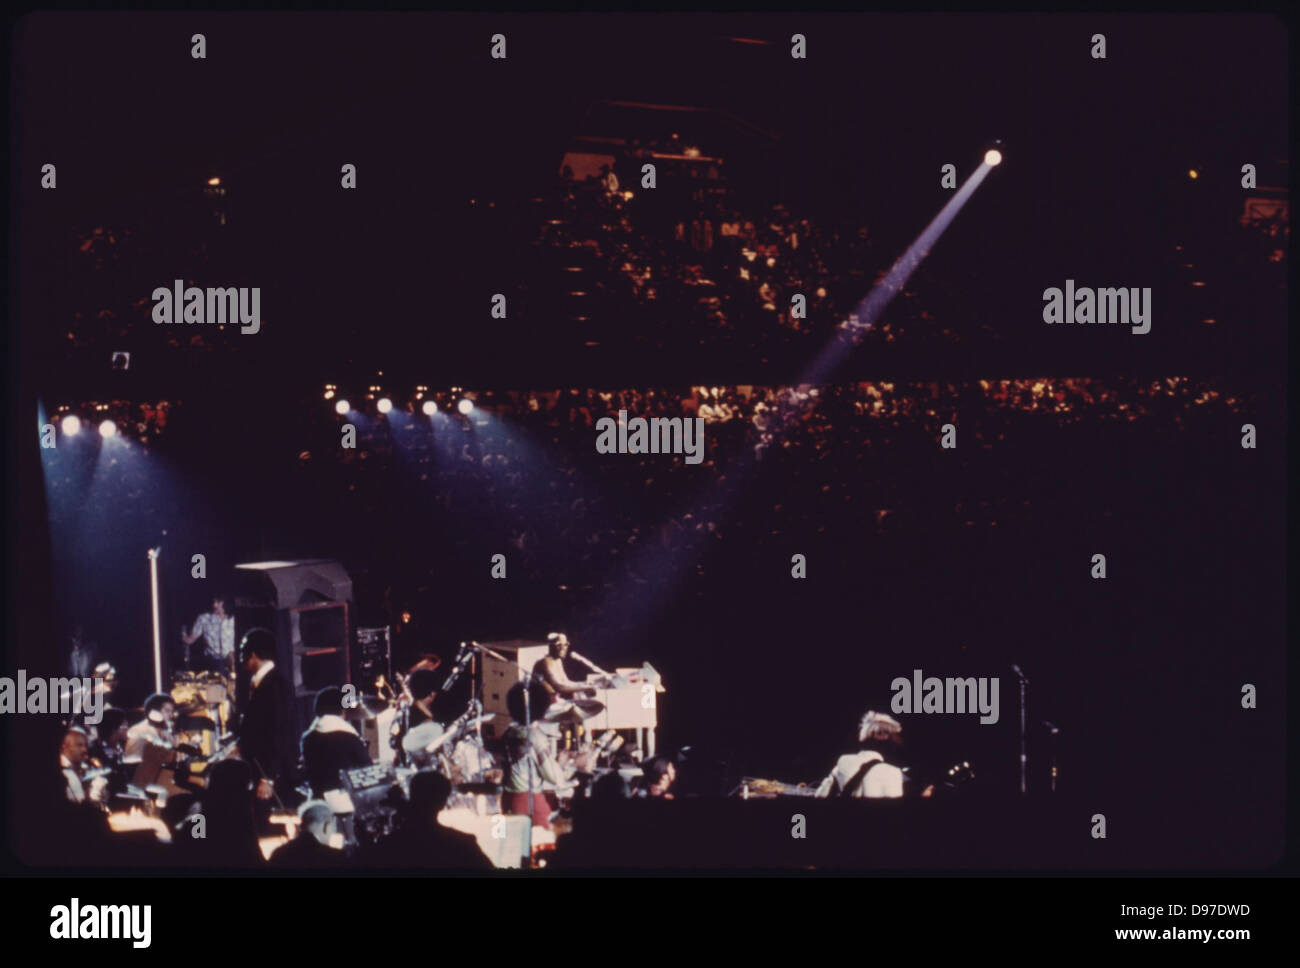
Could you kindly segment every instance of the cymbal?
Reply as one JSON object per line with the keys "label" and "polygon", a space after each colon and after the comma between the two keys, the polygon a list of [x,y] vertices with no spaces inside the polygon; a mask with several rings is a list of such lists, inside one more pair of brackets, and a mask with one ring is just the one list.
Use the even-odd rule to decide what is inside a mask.
{"label": "cymbal", "polygon": [[582,722],[597,716],[605,710],[605,705],[599,701],[582,699],[577,699],[570,701],[560,701],[553,703],[542,717],[543,722]]}
{"label": "cymbal", "polygon": [[441,724],[431,721],[427,721],[409,730],[403,738],[402,743],[403,748],[409,755],[421,752],[431,743],[445,733],[445,729]]}

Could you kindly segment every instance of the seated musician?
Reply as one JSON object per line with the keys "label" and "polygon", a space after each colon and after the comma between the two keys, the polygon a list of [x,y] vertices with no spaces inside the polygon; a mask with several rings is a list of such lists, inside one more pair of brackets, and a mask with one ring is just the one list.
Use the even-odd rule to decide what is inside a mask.
{"label": "seated musician", "polygon": [[352,724],[343,718],[342,691],[336,687],[328,687],[317,694],[314,707],[315,718],[300,740],[306,778],[311,787],[313,797],[319,798],[328,790],[338,789],[341,785],[339,770],[370,766],[371,760],[367,747]]}
{"label": "seated musician", "polygon": [[647,760],[642,766],[643,774],[633,793],[637,798],[674,799],[671,789],[676,779],[676,769],[671,757],[656,756]]}
{"label": "seated musician", "polygon": [[[590,695],[592,691],[590,686],[569,679],[566,672],[564,661],[570,650],[570,642],[563,633],[552,633],[547,637],[548,655],[536,663],[532,670],[533,679],[541,684],[551,702],[583,694]],[[536,716],[545,710],[534,710]]]}
{"label": "seated musician", "polygon": [[126,756],[140,756],[146,743],[171,749],[175,744],[173,726],[175,715],[175,707],[171,696],[165,693],[155,693],[146,700],[144,707],[145,718],[130,727],[127,733],[125,752]]}
{"label": "seated musician", "polygon": [[97,729],[97,735],[91,739],[91,753],[94,758],[102,761],[109,765],[115,766],[120,763],[124,755],[128,736],[128,725],[126,711],[115,707],[109,707],[103,711],[102,717]]}
{"label": "seated musician", "polygon": [[66,797],[70,801],[76,803],[86,803],[87,793],[82,778],[89,748],[87,733],[77,725],[66,729],[60,749],[60,766],[64,777]]}

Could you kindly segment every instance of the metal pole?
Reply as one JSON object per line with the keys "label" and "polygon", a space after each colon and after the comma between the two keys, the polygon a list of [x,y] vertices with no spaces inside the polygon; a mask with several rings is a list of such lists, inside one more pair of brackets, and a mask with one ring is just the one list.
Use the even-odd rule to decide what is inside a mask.
{"label": "metal pole", "polygon": [[525,686],[524,698],[525,702],[525,729],[524,752],[528,766],[528,816],[526,842],[526,851],[527,867],[531,868],[532,827],[533,823],[534,803],[533,751],[531,740],[531,704],[530,699],[532,679],[531,674],[524,680]]}
{"label": "metal pole", "polygon": [[161,655],[160,622],[158,587],[157,562],[162,548],[158,547],[147,550],[150,567],[152,610],[153,637],[154,677],[155,682],[154,689],[155,693],[162,693],[162,678]]}
{"label": "metal pole", "polygon": [[1025,796],[1027,790],[1026,713],[1026,696],[1027,678],[1019,666],[1014,663],[1010,666],[1019,679],[1020,705],[1020,793]]}

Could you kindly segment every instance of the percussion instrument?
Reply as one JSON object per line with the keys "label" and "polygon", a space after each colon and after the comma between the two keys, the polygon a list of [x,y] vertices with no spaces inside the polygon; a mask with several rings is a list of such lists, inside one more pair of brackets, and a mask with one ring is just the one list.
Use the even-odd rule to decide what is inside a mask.
{"label": "percussion instrument", "polygon": [[605,704],[595,700],[575,699],[573,700],[563,700],[552,703],[542,718],[542,722],[553,723],[581,723],[598,716],[605,711]]}

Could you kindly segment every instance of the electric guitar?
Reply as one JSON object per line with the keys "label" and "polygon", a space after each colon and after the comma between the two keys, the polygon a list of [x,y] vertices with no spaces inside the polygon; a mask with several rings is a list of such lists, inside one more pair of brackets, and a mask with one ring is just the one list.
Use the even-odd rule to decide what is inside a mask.
{"label": "electric guitar", "polygon": [[[791,784],[776,780],[750,777],[744,777],[731,795],[739,795],[746,798],[769,798],[785,796],[816,797],[820,784],[812,786],[805,783]],[[934,789],[954,790],[973,779],[976,774],[968,761],[962,761],[949,768],[941,781],[930,787]],[[912,778],[905,774],[905,781],[911,782]]]}

